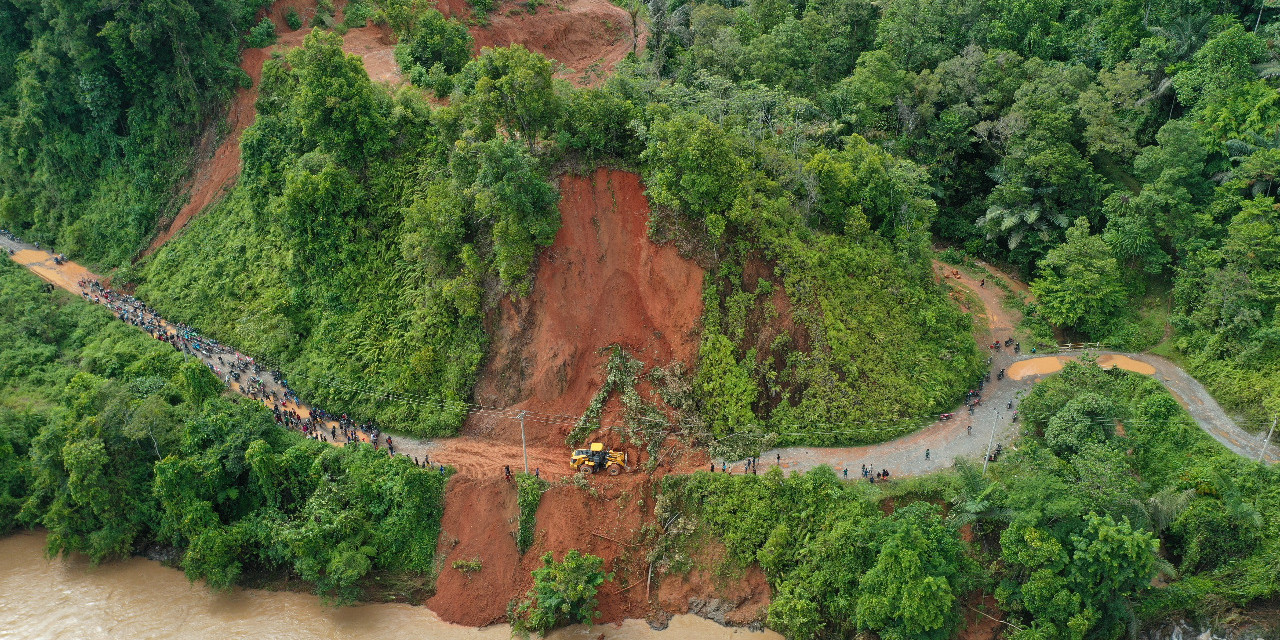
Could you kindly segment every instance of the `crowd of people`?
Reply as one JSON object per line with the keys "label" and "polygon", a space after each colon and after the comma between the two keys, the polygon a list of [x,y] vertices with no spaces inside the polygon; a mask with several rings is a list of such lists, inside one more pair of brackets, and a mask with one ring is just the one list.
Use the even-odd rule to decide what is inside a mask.
{"label": "crowd of people", "polygon": [[[391,456],[397,455],[395,442],[390,435],[384,435],[372,421],[359,423],[345,414],[331,414],[321,409],[303,407],[299,399],[279,370],[267,370],[258,362],[210,338],[202,336],[192,328],[182,323],[169,323],[143,302],[131,295],[114,291],[96,279],[83,279],[78,282],[82,299],[107,307],[122,321],[137,327],[182,353],[198,358],[229,387],[238,390],[242,395],[261,402],[271,409],[276,423],[318,441],[343,445],[361,442],[368,442],[377,450],[384,450]],[[432,468],[429,457],[425,452],[421,458],[402,453],[401,455],[423,468]],[[440,464],[439,471],[444,474],[446,468]]]}
{"label": "crowd of people", "polygon": [[[122,321],[137,327],[181,352],[197,358],[227,385],[247,397],[262,402],[272,410],[276,424],[321,442],[345,445],[367,441],[376,450],[385,450],[391,457],[397,455],[395,442],[390,435],[384,435],[373,421],[357,422],[345,414],[332,414],[321,409],[304,407],[279,370],[268,370],[254,360],[212,339],[203,336],[185,324],[167,322],[146,304],[133,296],[104,287],[98,279],[83,279],[78,282],[81,296],[87,301],[106,306]],[[990,372],[965,396],[965,404],[970,415],[982,402],[982,390],[991,377]],[[888,469],[876,470],[863,464],[862,477],[872,483],[891,479]],[[426,452],[420,459],[405,453],[400,454],[422,468],[434,468]],[[988,348],[996,350],[1013,345],[1015,355],[1021,346],[1010,338],[1003,343],[993,342]],[[758,474],[758,459],[750,458],[744,462],[743,473]],[[0,236],[20,242],[10,231],[0,229]],[[998,446],[987,459],[995,460],[1003,450]],[[940,415],[942,421],[954,418],[954,412]],[[721,472],[732,472],[727,463],[721,462]],[[1004,369],[1000,369],[997,379],[1004,378]],[[446,468],[440,464],[439,471],[444,474]],[[848,469],[844,468],[844,477],[848,479]],[[58,256],[60,265],[66,258]],[[709,471],[716,471],[714,462]],[[1012,420],[1018,420],[1016,410]],[[972,435],[972,425],[966,429]],[[925,459],[930,459],[926,448]]]}

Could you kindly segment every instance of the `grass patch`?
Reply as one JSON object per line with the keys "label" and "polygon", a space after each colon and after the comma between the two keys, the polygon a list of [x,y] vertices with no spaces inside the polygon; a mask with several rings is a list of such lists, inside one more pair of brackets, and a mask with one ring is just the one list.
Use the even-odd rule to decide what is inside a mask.
{"label": "grass patch", "polygon": [[518,551],[522,554],[528,550],[534,542],[536,529],[536,514],[542,495],[546,491],[548,483],[540,478],[527,474],[516,474],[517,498],[520,514],[519,526],[516,539]]}
{"label": "grass patch", "polygon": [[482,562],[478,556],[468,560],[456,560],[451,563],[452,568],[469,576],[482,570]]}

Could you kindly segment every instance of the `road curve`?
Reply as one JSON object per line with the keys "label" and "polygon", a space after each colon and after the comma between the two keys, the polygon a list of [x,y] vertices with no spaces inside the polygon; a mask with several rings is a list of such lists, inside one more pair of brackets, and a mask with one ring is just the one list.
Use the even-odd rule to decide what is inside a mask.
{"label": "road curve", "polygon": [[[847,468],[850,479],[861,478],[862,465],[878,470],[887,469],[892,477],[921,475],[949,468],[960,457],[981,461],[996,444],[1007,446],[1018,436],[1017,424],[1013,423],[1009,402],[1017,407],[1017,398],[1050,372],[996,380],[995,372],[1035,358],[1077,358],[1078,353],[1048,355],[1024,353],[1018,354],[1004,348],[992,351],[992,381],[984,387],[982,404],[971,415],[960,406],[952,420],[939,421],[925,428],[889,441],[867,446],[834,448],[814,447],[785,447],[763,452],[759,460],[762,472],[769,466],[780,465],[786,473],[808,470],[820,465],[828,465],[841,474]],[[1253,435],[1237,425],[1198,381],[1171,361],[1155,355],[1107,351],[1093,351],[1106,366],[1108,360],[1120,362],[1122,367],[1155,376],[1188,411],[1202,429],[1230,450],[1253,461],[1262,451],[1265,434]],[[1003,307],[1004,291],[994,284],[995,277],[1009,278],[992,269],[991,286],[959,270],[935,262],[935,271],[946,280],[953,280],[983,302],[985,319],[988,326],[986,344],[1009,337],[1020,319],[1016,311]],[[1265,460],[1270,463],[1280,462],[1280,447],[1273,443],[1266,450]],[[1012,290],[1026,292],[1025,284],[1007,282]],[[1123,362],[1127,359],[1148,365],[1150,369]],[[741,473],[745,469],[743,461],[737,461],[735,470]]]}

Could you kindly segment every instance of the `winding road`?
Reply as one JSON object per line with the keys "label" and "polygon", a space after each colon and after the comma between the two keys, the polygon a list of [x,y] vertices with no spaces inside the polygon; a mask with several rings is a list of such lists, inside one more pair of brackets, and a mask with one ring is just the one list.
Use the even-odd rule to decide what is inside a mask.
{"label": "winding road", "polygon": [[[958,457],[982,460],[991,446],[1011,444],[1019,432],[1007,407],[1038,380],[1061,367],[1060,362],[1077,356],[1066,354],[1049,355],[1015,354],[1008,348],[992,352],[992,371],[1007,369],[1010,375],[985,385],[982,405],[971,414],[958,409],[953,419],[939,422],[896,439],[862,447],[789,447],[765,451],[760,457],[762,469],[779,464],[786,473],[806,471],[820,465],[848,471],[850,479],[861,478],[861,465],[889,470],[892,477],[921,475],[951,467]],[[1156,376],[1188,410],[1199,426],[1230,450],[1254,460],[1263,449],[1263,438],[1239,428],[1197,380],[1168,360],[1153,355],[1098,351],[1100,364],[1118,366]],[[429,456],[433,465],[446,464],[465,476],[490,477],[502,474],[504,465],[519,469],[524,458],[520,444],[466,436],[432,440],[393,435],[397,452],[419,460]],[[95,274],[69,260],[57,266],[52,254],[28,244],[0,237],[0,246],[13,251],[12,259],[48,282],[79,295],[81,280],[99,280]],[[972,293],[982,302],[988,331],[986,344],[1011,336],[1019,318],[1002,304],[1005,292],[996,286],[987,287],[969,275],[936,262],[935,269],[941,278]],[[569,476],[565,448],[544,446],[528,448],[529,469],[540,469],[544,478]],[[989,267],[994,278],[1001,277],[1014,291],[1025,291],[1025,286]],[[309,417],[310,407],[285,401],[280,407]],[[1280,446],[1268,446],[1265,458],[1269,463],[1280,462]],[[679,470],[699,469],[686,459],[668,461]],[[196,354],[204,362],[214,368],[217,355]],[[743,461],[718,463],[727,463],[737,472],[743,472]],[[267,388],[282,396],[283,388],[270,383]],[[239,393],[239,384],[232,382],[229,387]],[[1014,368],[1014,362],[1028,363]]]}
{"label": "winding road", "polygon": [[[761,467],[780,463],[785,472],[805,471],[824,464],[840,472],[847,468],[851,479],[860,478],[862,465],[890,471],[891,477],[922,475],[951,467],[957,457],[983,460],[989,448],[999,444],[1007,446],[1019,435],[1008,406],[1012,401],[1016,410],[1018,397],[1046,375],[1060,369],[1062,361],[1076,358],[1079,354],[1014,354],[1010,348],[992,351],[992,381],[984,387],[982,404],[971,414],[958,408],[953,419],[939,422],[896,439],[872,445],[842,448],[786,447],[761,453]],[[1154,355],[1092,350],[1102,366],[1118,366],[1156,377],[1188,411],[1200,427],[1230,450],[1252,460],[1262,452],[1264,434],[1254,436],[1237,425],[1197,380],[1169,360]],[[1016,311],[1004,307],[1005,292],[993,282],[998,277],[1015,293],[1027,294],[1027,286],[988,266],[984,266],[992,276],[986,284],[963,271],[935,262],[935,272],[945,281],[964,288],[982,302],[988,332],[984,345],[1009,338],[1021,319]],[[1280,448],[1273,443],[1267,449],[1265,459],[1270,463],[1280,462]],[[1003,368],[1011,374],[998,381],[994,373]],[[739,472],[744,468],[741,461],[736,462]],[[928,461],[923,457],[927,448],[930,454]],[[1028,373],[1017,376],[1019,368]],[[1019,361],[1027,364],[1013,368]]]}

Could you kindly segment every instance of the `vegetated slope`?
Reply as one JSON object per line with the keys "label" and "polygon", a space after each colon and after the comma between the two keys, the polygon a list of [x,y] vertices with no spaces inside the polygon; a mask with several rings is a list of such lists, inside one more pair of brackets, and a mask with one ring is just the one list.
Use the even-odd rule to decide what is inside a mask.
{"label": "vegetated slope", "polygon": [[[279,37],[272,46],[261,48],[244,48],[239,66],[249,77],[251,85],[237,88],[228,109],[224,127],[213,125],[207,128],[195,150],[195,166],[187,183],[178,189],[187,196],[186,202],[172,219],[159,221],[156,235],[140,256],[149,255],[183,229],[190,220],[223,195],[239,174],[241,166],[241,135],[254,120],[263,63],[270,57],[300,45],[310,28],[291,29],[286,18],[290,11],[296,12],[305,25],[311,25],[316,13],[315,1],[311,0],[279,0],[260,13],[273,23]],[[343,35],[343,50],[361,57],[371,80],[398,84],[403,79],[394,60],[392,36],[386,27],[370,24],[364,27],[349,29]],[[224,136],[213,151],[209,152],[215,136],[225,129]],[[345,5],[344,1],[337,7],[340,12]]]}
{"label": "vegetated slope", "polygon": [[[195,146],[194,166],[186,182],[178,190],[187,200],[172,218],[158,221],[157,232],[141,255],[149,255],[182,229],[229,188],[239,174],[241,158],[240,135],[253,122],[263,61],[273,55],[298,46],[316,22],[317,8],[315,0],[279,0],[258,14],[272,21],[279,37],[271,47],[243,49],[240,65],[253,84],[237,88],[228,109],[224,128],[211,123]],[[558,61],[577,72],[568,76],[585,85],[600,81],[633,49],[631,25],[628,13],[604,0],[574,0],[545,8],[533,14],[509,7],[495,12],[484,26],[471,27],[475,52],[486,46],[505,46],[518,43]],[[404,78],[394,56],[395,38],[388,26],[371,23],[343,30],[344,51],[361,57],[371,81],[399,84]],[[469,10],[465,2],[441,3],[440,8],[451,15],[465,17]],[[335,24],[346,24],[347,0],[335,1],[336,14],[330,19]],[[288,24],[287,15],[294,11],[305,27],[294,30]],[[644,47],[644,32],[641,28],[637,49]],[[225,132],[214,149],[214,138],[220,130]]]}
{"label": "vegetated slope", "polygon": [[17,526],[46,528],[50,553],[85,552],[95,563],[160,546],[167,553],[175,553],[188,576],[225,589],[245,575],[300,576],[319,593],[346,602],[359,595],[369,572],[407,576],[398,598],[414,590],[433,565],[446,476],[365,445],[337,448],[280,428],[261,404],[222,396],[223,384],[205,365],[113,317],[110,312],[61,291],[49,296],[41,282],[7,259],[0,262],[0,535]]}
{"label": "vegetated slope", "polygon": [[559,225],[555,191],[523,141],[494,136],[461,138],[473,126],[463,96],[439,115],[417,91],[391,92],[369,80],[360,60],[343,53],[337,35],[315,32],[281,61],[269,60],[264,69],[257,121],[243,134],[244,172],[233,191],[211,215],[198,218],[186,233],[167,244],[141,268],[139,292],[169,318],[193,325],[283,369],[293,388],[317,405],[418,435],[453,434],[463,417],[486,341],[482,327],[484,287],[505,292],[525,287],[538,247],[550,244]]}
{"label": "vegetated slope", "polygon": [[[545,414],[582,415],[605,380],[606,349],[617,344],[649,369],[679,362],[691,370],[697,352],[703,270],[670,245],[656,245],[647,236],[649,206],[639,175],[601,167],[588,176],[564,175],[560,181],[561,227],[554,242],[541,256],[530,296],[504,298],[487,323],[492,339],[488,358],[477,381],[474,396],[478,404],[532,410]],[[519,438],[518,425],[509,419],[490,418],[482,414],[472,418],[466,433],[492,435],[508,441]],[[525,431],[531,442],[562,446],[571,423],[529,420]]]}
{"label": "vegetated slope", "polygon": [[241,33],[251,25],[255,6],[237,0],[181,1],[161,5],[124,3],[101,6],[82,3],[40,4],[5,2],[0,10],[0,112],[6,122],[0,137],[0,227],[19,230],[24,236],[94,263],[121,264],[141,247],[159,215],[179,207],[171,192],[189,170],[187,159],[203,125],[216,116],[243,74],[236,68]]}

